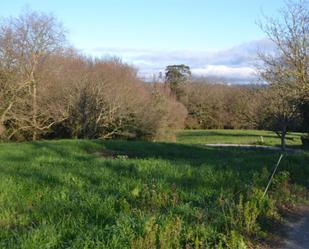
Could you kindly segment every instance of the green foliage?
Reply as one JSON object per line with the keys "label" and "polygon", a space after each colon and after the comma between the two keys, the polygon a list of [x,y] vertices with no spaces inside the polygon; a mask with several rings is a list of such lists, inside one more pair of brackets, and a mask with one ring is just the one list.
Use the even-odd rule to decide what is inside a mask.
{"label": "green foliage", "polygon": [[229,240],[228,240],[227,244],[227,248],[241,249],[245,249],[248,248],[245,243],[244,240],[243,236],[236,231],[234,230],[232,230],[230,234]]}
{"label": "green foliage", "polygon": [[183,89],[184,84],[191,76],[191,72],[190,67],[183,64],[179,65],[170,65],[166,67],[165,72],[165,79],[166,85],[167,83],[170,88],[171,92],[175,95],[178,100],[184,95],[184,87]]}
{"label": "green foliage", "polygon": [[209,148],[193,144],[161,143],[118,141],[80,140],[39,141],[37,142],[0,144],[0,248],[233,248],[248,248],[256,237],[266,237],[268,220],[279,219],[278,208],[289,202],[297,203],[306,183],[309,173],[308,162],[309,154],[289,155],[285,157],[265,199],[261,199],[261,195],[266,186],[269,175],[279,155],[270,151],[261,151]]}

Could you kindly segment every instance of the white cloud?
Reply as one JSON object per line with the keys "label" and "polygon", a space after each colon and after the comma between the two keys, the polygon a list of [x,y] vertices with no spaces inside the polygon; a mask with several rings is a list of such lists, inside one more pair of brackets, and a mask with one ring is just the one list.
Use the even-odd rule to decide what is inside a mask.
{"label": "white cloud", "polygon": [[223,78],[240,79],[246,78],[248,79],[252,79],[255,77],[256,71],[254,68],[250,67],[231,67],[224,65],[207,65],[207,66],[200,68],[194,68],[192,69],[192,73],[197,76],[204,76],[219,77]]}
{"label": "white cloud", "polygon": [[146,78],[152,78],[153,74],[157,74],[160,72],[164,72],[165,66],[173,64],[185,64],[190,66],[193,73],[198,76],[205,76],[216,77],[233,82],[249,82],[255,78],[255,71],[254,66],[257,62],[257,51],[263,51],[270,52],[274,51],[274,46],[268,39],[261,39],[263,40],[254,41],[236,46],[225,50],[217,51],[202,51],[190,50],[174,51],[146,49],[114,48],[96,48],[86,52],[96,56],[117,56],[122,58],[126,62],[132,64],[139,69],[140,76]]}

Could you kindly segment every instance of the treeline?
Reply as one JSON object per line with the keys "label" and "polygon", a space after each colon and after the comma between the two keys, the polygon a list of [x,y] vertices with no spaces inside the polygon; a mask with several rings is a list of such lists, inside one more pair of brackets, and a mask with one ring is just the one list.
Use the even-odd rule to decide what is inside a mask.
{"label": "treeline", "polygon": [[283,138],[288,130],[301,130],[308,116],[308,83],[307,79],[308,65],[307,56],[300,56],[301,68],[292,65],[300,65],[292,60],[291,67],[287,60],[282,64],[282,57],[261,57],[265,66],[260,72],[261,79],[270,86],[231,86],[198,81],[192,81],[190,69],[187,65],[171,65],[166,68],[164,83],[145,83],[138,78],[136,69],[118,59],[109,59],[89,58],[80,54],[66,42],[65,31],[56,19],[52,16],[36,12],[25,12],[18,17],[4,20],[0,25],[0,136],[2,140],[12,140],[16,141],[61,138],[100,138],[104,139],[116,137],[150,139],[173,138],[176,131],[185,127],[191,129],[273,129]]}
{"label": "treeline", "polygon": [[11,140],[33,140],[45,138],[109,138],[118,136],[148,138],[159,138],[163,136],[169,136],[169,131],[182,128],[186,114],[185,108],[164,92],[164,88],[148,85],[139,80],[135,69],[117,59],[109,60],[86,58],[67,46],[63,29],[59,23],[51,16],[35,12],[27,12],[18,17],[7,20],[0,25],[0,133],[2,139]]}
{"label": "treeline", "polygon": [[119,137],[152,139],[171,136],[170,131],[183,128],[186,111],[184,106],[164,92],[164,88],[146,84],[137,78],[136,70],[116,59],[112,60],[90,59],[70,52],[66,53],[49,55],[42,64],[40,63],[34,73],[34,81],[27,81],[27,77],[14,72],[6,73],[1,72],[0,90],[1,106],[1,138],[9,140],[33,140],[45,138],[106,138]]}
{"label": "treeline", "polygon": [[187,128],[192,129],[261,129],[265,128],[264,119],[257,110],[261,108],[261,96],[259,93],[264,88],[261,86],[257,87],[251,86],[236,86],[217,83],[210,83],[206,82],[191,82],[185,86],[185,93],[179,100],[186,106],[188,113],[185,124]]}
{"label": "treeline", "polygon": [[[188,81],[182,86],[182,93],[178,101],[182,103],[187,109],[187,116],[185,120],[185,127],[188,129],[238,129],[279,130],[278,126],[281,120],[278,121],[274,115],[274,108],[269,99],[279,97],[275,94],[271,93],[269,85],[229,85],[218,82],[217,83],[204,81]],[[306,131],[303,115],[299,110],[298,115],[293,114],[295,118],[288,120],[288,124],[289,131]],[[284,113],[285,107],[283,103],[282,108]]]}

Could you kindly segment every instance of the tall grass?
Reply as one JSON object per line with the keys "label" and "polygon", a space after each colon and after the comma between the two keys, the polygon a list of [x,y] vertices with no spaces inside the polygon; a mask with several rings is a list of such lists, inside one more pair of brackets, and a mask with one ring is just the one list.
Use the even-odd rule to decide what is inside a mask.
{"label": "tall grass", "polygon": [[237,149],[229,149],[208,148],[201,146],[170,143],[82,140],[61,140],[14,144],[0,144],[0,248],[245,248],[258,244],[258,240],[268,237],[270,223],[281,220],[280,211],[282,207],[288,207],[304,199],[309,173],[309,154],[286,155],[266,198],[261,197],[271,171],[280,154],[268,151],[244,151]]}

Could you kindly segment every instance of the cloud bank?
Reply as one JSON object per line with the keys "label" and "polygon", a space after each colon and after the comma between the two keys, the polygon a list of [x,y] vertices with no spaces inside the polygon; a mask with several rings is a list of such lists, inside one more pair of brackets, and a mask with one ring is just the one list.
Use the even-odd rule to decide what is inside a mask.
{"label": "cloud bank", "polygon": [[138,68],[140,77],[147,79],[151,79],[154,75],[158,75],[160,71],[164,73],[165,66],[173,64],[185,64],[190,66],[194,77],[216,77],[232,83],[249,83],[255,79],[256,79],[256,74],[255,65],[258,63],[257,58],[257,54],[259,51],[270,52],[274,50],[274,45],[269,41],[265,39],[262,40],[254,41],[236,46],[229,49],[214,52],[190,50],[174,51],[154,50],[115,48],[95,48],[90,51],[86,51],[96,56],[116,56],[121,58],[126,62],[132,64]]}

